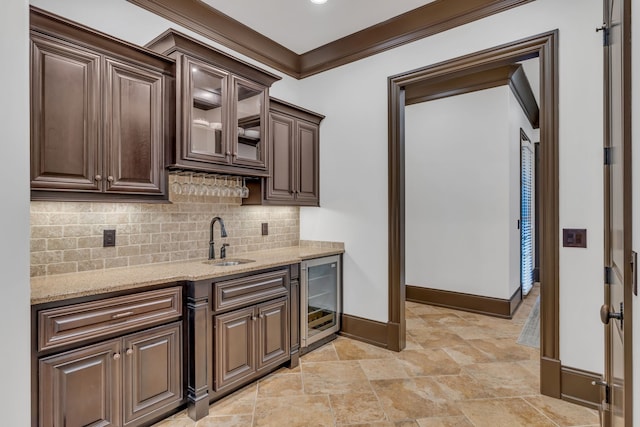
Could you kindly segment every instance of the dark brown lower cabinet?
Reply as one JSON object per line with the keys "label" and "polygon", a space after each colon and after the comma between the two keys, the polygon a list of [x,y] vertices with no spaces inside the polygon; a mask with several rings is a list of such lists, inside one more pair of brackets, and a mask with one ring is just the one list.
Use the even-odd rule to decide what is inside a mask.
{"label": "dark brown lower cabinet", "polygon": [[40,360],[40,376],[39,380],[40,392],[39,407],[41,427],[66,426],[112,426],[119,425],[120,413],[120,383],[121,373],[119,360],[121,349],[120,339],[86,347]]}
{"label": "dark brown lower cabinet", "polygon": [[215,358],[215,391],[222,391],[252,377],[258,372],[285,362],[290,359],[289,348],[289,310],[288,297],[285,297],[215,316]]}
{"label": "dark brown lower cabinet", "polygon": [[[185,353],[187,372],[187,386],[186,390],[187,410],[189,417],[195,421],[207,416],[209,412],[209,404],[254,381],[283,365],[295,368],[298,364],[299,336],[299,288],[298,284],[299,264],[185,283],[187,336]],[[296,277],[294,295],[290,293],[290,276]]]}
{"label": "dark brown lower cabinet", "polygon": [[124,345],[124,374],[123,378],[124,406],[124,426],[129,425],[133,422],[166,406],[181,401],[183,394],[181,345],[182,345],[181,333],[182,325],[180,321],[176,323],[131,335],[123,339]]}
{"label": "dark brown lower cabinet", "polygon": [[274,301],[262,304],[256,308],[258,315],[257,324],[259,331],[258,337],[257,360],[258,370],[282,363],[289,359],[290,345],[289,332],[290,330],[288,297],[285,297]]}
{"label": "dark brown lower cabinet", "polygon": [[256,370],[254,341],[255,329],[255,307],[248,307],[215,317],[215,352],[216,390],[222,389],[252,375]]}
{"label": "dark brown lower cabinet", "polygon": [[39,427],[126,426],[139,425],[153,417],[154,411],[177,405],[182,401],[182,364],[181,337],[182,323],[178,321],[170,324],[59,354],[39,359]]}

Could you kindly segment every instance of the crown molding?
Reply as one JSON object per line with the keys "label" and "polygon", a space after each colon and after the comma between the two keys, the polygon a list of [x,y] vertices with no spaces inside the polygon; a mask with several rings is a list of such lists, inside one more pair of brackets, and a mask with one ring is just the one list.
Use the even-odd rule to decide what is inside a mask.
{"label": "crown molding", "polygon": [[222,13],[199,0],[128,0],[129,2],[141,7],[195,32],[209,39],[293,77],[299,78],[299,55],[234,19]]}
{"label": "crown molding", "polygon": [[128,0],[128,1],[193,31],[207,38],[297,79],[304,78],[423,38],[530,2],[535,0],[438,0],[299,55],[238,21],[222,13],[199,0]]}

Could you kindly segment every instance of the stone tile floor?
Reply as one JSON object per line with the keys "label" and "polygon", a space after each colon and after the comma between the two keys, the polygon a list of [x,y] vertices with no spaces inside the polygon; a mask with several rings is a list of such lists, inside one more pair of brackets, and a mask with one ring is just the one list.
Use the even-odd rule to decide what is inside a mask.
{"label": "stone tile floor", "polygon": [[342,337],[302,357],[299,367],[292,369],[283,368],[210,406],[209,415],[195,424],[183,411],[154,427],[335,427],[348,426],[369,427],[524,426],[599,426],[598,412],[539,394],[539,350],[515,343],[539,292],[537,286],[525,300],[512,320],[499,319],[465,312],[406,302],[407,344],[405,351],[397,353]]}

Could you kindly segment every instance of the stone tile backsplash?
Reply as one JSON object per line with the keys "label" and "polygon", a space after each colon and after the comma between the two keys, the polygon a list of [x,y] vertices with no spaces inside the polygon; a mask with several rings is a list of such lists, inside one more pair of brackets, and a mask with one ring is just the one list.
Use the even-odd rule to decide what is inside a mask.
{"label": "stone tile backsplash", "polygon": [[[241,206],[241,199],[204,196],[172,195],[170,204],[70,202],[31,202],[31,276],[37,276],[165,262],[204,258],[208,257],[209,223],[215,215],[223,218],[228,234],[227,238],[221,239],[219,225],[215,224],[216,255],[223,242],[231,244],[227,249],[228,256],[237,256],[250,251],[295,246],[299,244],[299,207]],[[103,248],[103,233],[105,229],[116,229],[116,246]],[[261,236],[261,225],[264,221],[269,224],[269,236]]]}

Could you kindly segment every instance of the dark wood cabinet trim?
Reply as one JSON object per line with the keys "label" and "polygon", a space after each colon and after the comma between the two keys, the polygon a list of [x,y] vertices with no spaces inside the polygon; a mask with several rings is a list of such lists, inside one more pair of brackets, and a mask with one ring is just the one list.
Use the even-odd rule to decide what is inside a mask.
{"label": "dark wood cabinet trim", "polygon": [[208,415],[209,400],[210,379],[212,375],[212,363],[209,356],[213,351],[212,334],[213,328],[211,323],[210,306],[209,300],[211,291],[209,282],[204,281],[198,282],[187,282],[186,287],[186,322],[187,338],[185,342],[185,359],[187,366],[187,411],[191,419],[196,420]]}
{"label": "dark wood cabinet trim", "polygon": [[213,295],[212,308],[214,312],[219,313],[261,302],[270,299],[279,297],[287,294],[289,289],[289,269],[284,269],[276,271],[248,276],[235,279],[214,282],[213,287]]}
{"label": "dark wood cabinet trim", "polygon": [[72,344],[81,344],[98,337],[103,337],[159,324],[180,318],[182,314],[182,293],[179,287],[138,293],[126,296],[110,298],[91,302],[67,305],[62,307],[38,311],[38,351],[43,351],[61,347]]}
{"label": "dark wood cabinet trim", "polygon": [[304,108],[274,97],[270,97],[270,111],[274,111],[296,117],[303,120],[319,125],[325,116],[321,114]]}
{"label": "dark wood cabinet trim", "polygon": [[194,0],[184,0],[177,2],[170,0],[127,0],[133,3],[249,57],[253,58],[286,74],[299,79],[313,75],[420,39],[528,3],[533,0],[495,0],[435,1],[300,55],[290,50],[200,1]]}
{"label": "dark wood cabinet trim", "polygon": [[98,51],[104,55],[112,56],[129,61],[137,62],[138,64],[153,68],[167,75],[174,75],[174,61],[167,57],[150,50],[103,33],[36,7],[30,5],[30,27],[32,31],[48,34],[54,34],[62,39],[73,40],[74,44],[88,48],[93,51]]}
{"label": "dark wood cabinet trim", "polygon": [[[290,349],[291,361],[289,367],[294,368],[298,366],[300,345],[300,285],[297,274],[294,277],[293,264],[291,270],[290,293],[290,301],[289,305],[290,309]],[[299,267],[299,264],[294,265]]]}
{"label": "dark wood cabinet trim", "polygon": [[507,299],[502,299],[449,291],[406,285],[406,300],[414,302],[421,303],[476,313],[502,318],[511,319],[522,299],[521,289],[519,288],[515,291],[511,298]]}
{"label": "dark wood cabinet trim", "polygon": [[[471,73],[519,62],[539,56],[541,72],[540,117],[541,158],[540,243],[541,247],[540,280],[542,286],[541,301],[541,392],[552,397],[560,398],[559,325],[559,193],[558,136],[559,132],[558,107],[558,30],[506,44],[390,77],[388,81],[389,107],[389,152],[388,156],[389,184],[388,200],[389,236],[389,322],[397,324],[404,330],[404,305],[406,288],[404,270],[405,248],[404,121],[405,89],[408,85],[442,78],[463,71]],[[403,337],[405,332],[401,330],[398,343],[390,343],[390,348],[404,349]]]}
{"label": "dark wood cabinet trim", "polygon": [[[271,86],[275,82],[281,79],[281,77],[236,58],[173,29],[168,29],[154,39],[147,43],[145,47],[161,55],[173,56],[177,53],[183,53],[200,60],[209,63],[267,87]],[[171,3],[176,6],[189,3],[191,0]]]}

